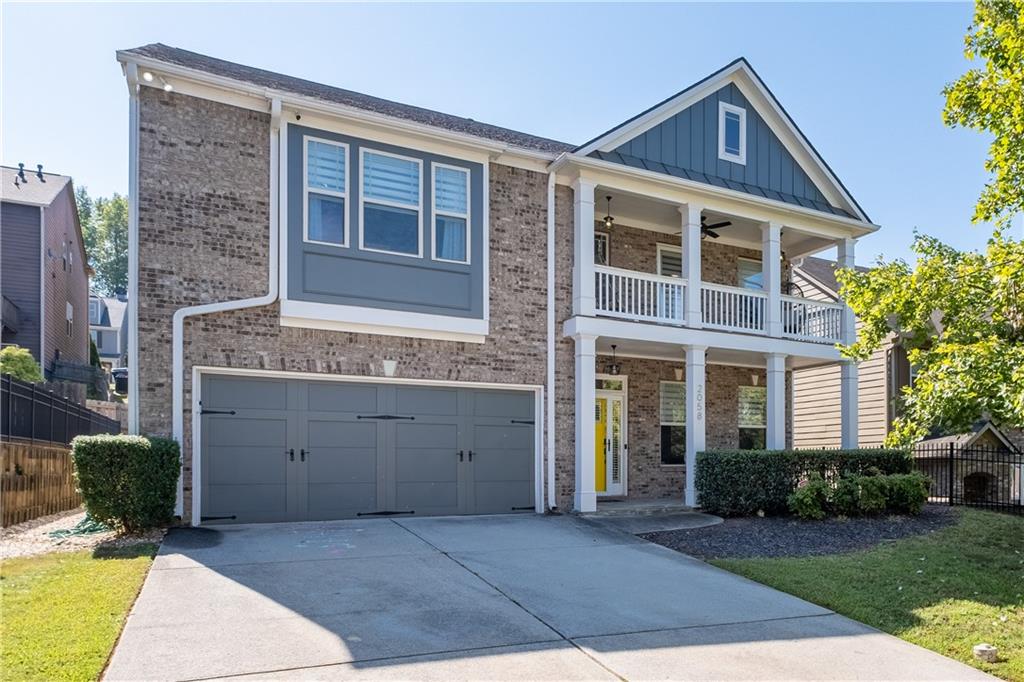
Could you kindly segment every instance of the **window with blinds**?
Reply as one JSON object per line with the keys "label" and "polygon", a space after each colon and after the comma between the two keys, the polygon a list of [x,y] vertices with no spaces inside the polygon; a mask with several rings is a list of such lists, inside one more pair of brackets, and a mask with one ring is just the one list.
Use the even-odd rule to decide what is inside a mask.
{"label": "window with blinds", "polygon": [[403,255],[422,256],[420,223],[422,186],[421,178],[422,164],[420,160],[382,152],[363,149],[361,164],[362,189],[360,198],[361,206],[361,225],[360,246],[365,249]]}
{"label": "window with blinds", "polygon": [[763,449],[765,445],[765,439],[767,408],[767,391],[765,387],[751,386],[739,386],[738,391],[738,407],[739,445],[740,449]]}
{"label": "window with blinds", "polygon": [[341,143],[315,139],[306,139],[304,176],[305,210],[305,240],[337,246],[347,246],[346,219],[347,191],[346,178],[348,146]]}
{"label": "window with blinds", "polygon": [[434,228],[433,259],[461,263],[469,263],[469,236],[470,214],[469,202],[470,188],[470,175],[468,170],[436,163],[432,165],[433,174]]}
{"label": "window with blinds", "polygon": [[685,382],[662,381],[660,385],[660,419],[661,441],[661,464],[666,465],[676,465],[685,464],[685,445],[686,395]]}
{"label": "window with blinds", "polygon": [[658,274],[663,276],[676,277],[682,277],[682,250],[663,245],[659,245],[658,250]]}

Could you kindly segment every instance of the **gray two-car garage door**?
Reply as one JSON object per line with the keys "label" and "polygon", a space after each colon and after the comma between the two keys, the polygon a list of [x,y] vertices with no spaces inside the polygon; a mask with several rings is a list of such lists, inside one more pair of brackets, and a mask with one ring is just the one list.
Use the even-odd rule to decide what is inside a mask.
{"label": "gray two-car garage door", "polygon": [[467,388],[358,383],[205,375],[201,383],[201,515],[204,522],[262,522],[339,519],[391,514],[426,515],[506,513],[533,510],[535,453],[533,392]]}

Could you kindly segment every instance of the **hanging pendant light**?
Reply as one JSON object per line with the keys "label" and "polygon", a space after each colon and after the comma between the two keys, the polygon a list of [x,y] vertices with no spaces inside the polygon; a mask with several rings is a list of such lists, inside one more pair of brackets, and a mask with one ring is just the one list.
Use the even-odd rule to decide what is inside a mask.
{"label": "hanging pendant light", "polygon": [[618,376],[621,371],[621,367],[616,361],[616,351],[617,345],[612,343],[611,347],[612,351],[612,360],[608,367],[608,374],[614,376]]}
{"label": "hanging pendant light", "polygon": [[610,203],[612,198],[610,194],[606,196],[607,208],[607,213],[604,219],[604,226],[606,230],[611,230],[614,223],[614,219],[610,212]]}

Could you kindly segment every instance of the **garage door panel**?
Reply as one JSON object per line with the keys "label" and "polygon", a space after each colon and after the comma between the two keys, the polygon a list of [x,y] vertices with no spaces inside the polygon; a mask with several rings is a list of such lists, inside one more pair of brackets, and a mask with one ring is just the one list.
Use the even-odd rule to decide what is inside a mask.
{"label": "garage door panel", "polygon": [[404,415],[417,415],[454,416],[458,414],[458,389],[444,389],[421,387],[397,387],[396,392],[396,405],[398,413]]}
{"label": "garage door panel", "polygon": [[477,424],[474,429],[474,445],[476,450],[489,449],[533,449],[534,433],[532,428],[509,424],[508,419],[504,424]]}
{"label": "garage door panel", "polygon": [[475,492],[476,506],[474,512],[478,514],[507,513],[515,511],[528,511],[534,509],[533,487],[532,480],[514,481],[478,481],[475,485]]}
{"label": "garage door panel", "polygon": [[378,444],[378,428],[376,422],[336,421],[317,420],[308,420],[308,445],[309,449],[343,445],[347,447],[368,448],[376,448]]}
{"label": "garage door panel", "polygon": [[234,516],[237,522],[254,522],[271,520],[278,521],[287,519],[287,485],[252,485],[233,484],[229,485],[209,485],[209,502],[204,505],[203,516]]}
{"label": "garage door panel", "polygon": [[396,511],[414,511],[417,515],[446,514],[455,514],[459,513],[458,483],[454,481],[449,482],[439,481],[433,482],[421,481],[403,483],[399,481],[396,485]]}
{"label": "garage door panel", "polygon": [[487,417],[512,418],[529,420],[534,418],[533,401],[533,395],[526,393],[515,393],[511,392],[478,390],[473,392],[473,417]]}
{"label": "garage door panel", "polygon": [[285,419],[230,417],[207,417],[206,430],[207,444],[212,447],[225,446],[246,447],[274,446],[283,452],[287,445],[287,428]]}
{"label": "garage door panel", "polygon": [[308,495],[308,515],[310,520],[323,520],[354,517],[361,513],[377,511],[377,485],[375,481],[368,483],[353,482],[349,483],[310,483]]}
{"label": "garage door panel", "polygon": [[380,409],[379,396],[380,387],[372,385],[367,385],[323,382],[306,382],[308,403],[305,408],[313,411],[326,412],[373,413]]}
{"label": "garage door panel", "polygon": [[283,380],[240,378],[242,377],[222,377],[213,376],[206,378],[202,395],[202,406],[207,409],[260,409],[283,410],[287,408],[287,381]]}
{"label": "garage door panel", "polygon": [[368,483],[375,483],[377,478],[378,464],[377,449],[372,447],[336,448],[319,447],[310,449],[307,455],[309,483],[349,483],[353,482]]}
{"label": "garage door panel", "polygon": [[281,484],[286,480],[287,456],[283,448],[273,447],[253,447],[221,446],[208,449],[208,467],[205,473],[208,482],[212,485],[243,484]]}
{"label": "garage door panel", "polygon": [[404,422],[396,424],[395,428],[396,446],[400,448],[447,448],[454,452],[458,449],[458,429],[460,425],[456,422],[450,421],[446,423]]}

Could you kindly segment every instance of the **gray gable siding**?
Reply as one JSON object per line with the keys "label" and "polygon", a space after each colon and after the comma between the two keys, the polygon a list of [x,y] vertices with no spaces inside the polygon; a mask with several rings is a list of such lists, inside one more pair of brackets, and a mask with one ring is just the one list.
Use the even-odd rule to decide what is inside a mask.
{"label": "gray gable siding", "polygon": [[40,332],[41,328],[40,311],[40,207],[4,202],[0,206],[0,218],[2,242],[0,246],[0,274],[0,290],[4,296],[19,308],[19,319],[16,333],[3,332],[2,339],[3,344],[16,344],[29,350],[36,359],[40,361]]}
{"label": "gray gable siding", "polygon": [[[296,300],[479,319],[483,317],[483,267],[485,246],[483,236],[483,168],[481,164],[352,137],[289,123],[288,133],[288,297]],[[386,254],[359,248],[360,152],[363,148],[422,159],[423,189],[421,200],[423,257]],[[346,171],[348,194],[345,211],[349,245],[344,247],[307,242],[303,238],[303,145],[305,136],[349,144],[349,162]],[[433,234],[431,168],[437,162],[467,169],[470,173],[470,265],[433,260],[431,249]]]}
{"label": "gray gable siding", "polygon": [[[849,215],[846,211],[831,205],[735,85],[730,83],[676,115],[619,146],[612,152],[592,152],[593,157],[687,178],[836,214]],[[746,109],[746,165],[718,159],[718,102],[725,102]]]}

